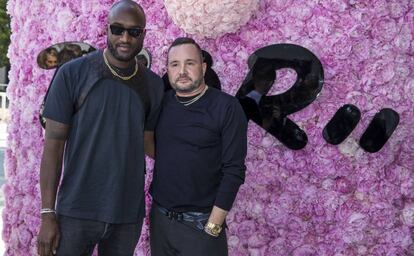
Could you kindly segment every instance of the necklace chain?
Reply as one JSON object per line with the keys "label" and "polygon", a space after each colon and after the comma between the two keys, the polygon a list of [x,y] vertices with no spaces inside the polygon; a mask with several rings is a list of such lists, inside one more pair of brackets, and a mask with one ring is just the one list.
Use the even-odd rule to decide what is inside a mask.
{"label": "necklace chain", "polygon": [[185,106],[191,105],[192,104],[199,100],[205,93],[207,91],[208,87],[207,85],[206,85],[202,92],[198,95],[192,99],[187,101],[180,101],[175,93],[175,95],[174,95],[177,101]]}
{"label": "necklace chain", "polygon": [[138,70],[138,63],[135,59],[135,69],[133,73],[129,76],[122,76],[117,73],[111,66],[108,61],[105,54],[105,50],[103,53],[104,61],[107,66],[113,75],[125,81],[128,80],[129,80],[137,74]]}

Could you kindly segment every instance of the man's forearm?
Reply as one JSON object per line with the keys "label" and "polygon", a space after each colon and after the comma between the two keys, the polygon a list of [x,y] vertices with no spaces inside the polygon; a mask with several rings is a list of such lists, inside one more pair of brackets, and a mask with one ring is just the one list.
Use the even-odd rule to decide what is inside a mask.
{"label": "man's forearm", "polygon": [[41,194],[42,208],[49,208],[54,209],[55,205],[57,190],[59,183],[61,175],[62,161],[64,146],[65,142],[60,140],[46,139],[44,149],[40,170],[40,186]]}
{"label": "man's forearm", "polygon": [[214,206],[210,215],[208,221],[215,224],[221,225],[223,224],[228,213],[228,211],[222,209],[216,206]]}

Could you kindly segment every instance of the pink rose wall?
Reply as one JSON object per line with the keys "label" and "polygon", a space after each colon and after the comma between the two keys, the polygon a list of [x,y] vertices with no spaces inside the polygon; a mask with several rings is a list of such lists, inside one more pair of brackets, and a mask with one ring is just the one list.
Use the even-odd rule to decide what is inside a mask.
{"label": "pink rose wall", "polygon": [[[274,43],[294,43],[308,48],[321,60],[325,71],[325,83],[321,94],[313,104],[289,117],[306,131],[310,142],[303,150],[295,151],[290,150],[253,123],[249,124],[248,137],[247,176],[228,219],[228,241],[231,255],[347,255],[414,255],[414,57],[414,2],[409,0],[260,0],[256,6],[251,18],[235,32],[208,39],[195,35],[202,46],[211,53],[215,61],[214,68],[221,79],[223,91],[235,95],[248,70],[246,58],[258,48]],[[77,0],[69,1],[47,0],[9,0],[7,9],[12,18],[12,35],[9,56],[12,63],[8,93],[11,103],[12,118],[8,130],[8,149],[6,153],[6,167],[7,183],[4,187],[6,202],[3,214],[4,226],[3,235],[7,248],[6,255],[35,255],[40,206],[39,169],[43,143],[43,132],[38,121],[39,107],[53,72],[39,69],[36,64],[37,54],[46,47],[62,41],[84,41],[101,48],[106,45],[106,17],[113,0]],[[173,39],[186,34],[169,16],[162,0],[137,1],[145,8],[148,19],[148,30],[145,45],[153,55],[153,70],[161,75],[165,72],[166,49]],[[380,152],[371,154],[358,147],[358,140],[377,111],[385,107],[393,108],[400,114],[400,123],[395,132]],[[321,134],[324,127],[339,107],[347,103],[355,104],[361,109],[362,119],[348,139],[338,146],[327,145]],[[285,91],[293,82],[288,76],[292,72],[283,72],[272,93]],[[148,229],[146,225],[135,255],[148,255]],[[210,7],[222,12],[219,1],[210,1]],[[240,12],[250,13],[242,7],[244,1],[240,1]],[[205,11],[197,11],[201,20]]]}

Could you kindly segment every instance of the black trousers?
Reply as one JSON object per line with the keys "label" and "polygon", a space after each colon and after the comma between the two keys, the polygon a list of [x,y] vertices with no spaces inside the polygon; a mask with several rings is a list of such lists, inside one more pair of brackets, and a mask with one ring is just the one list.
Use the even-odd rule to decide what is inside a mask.
{"label": "black trousers", "polygon": [[209,235],[197,227],[196,223],[180,220],[171,219],[159,211],[156,205],[153,204],[150,215],[150,239],[151,255],[156,256],[228,256],[228,251],[226,234],[224,228],[217,238]]}
{"label": "black trousers", "polygon": [[56,256],[91,256],[96,244],[98,247],[98,256],[132,256],[133,254],[141,232],[142,222],[130,224],[112,224],[96,221],[80,219],[59,215],[58,220],[61,236]]}

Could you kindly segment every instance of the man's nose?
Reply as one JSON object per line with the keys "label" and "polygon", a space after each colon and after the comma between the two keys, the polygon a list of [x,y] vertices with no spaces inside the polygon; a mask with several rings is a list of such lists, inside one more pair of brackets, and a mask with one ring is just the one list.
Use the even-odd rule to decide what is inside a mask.
{"label": "man's nose", "polygon": [[180,71],[179,69],[180,73],[181,74],[186,74],[186,70],[185,65],[180,65]]}
{"label": "man's nose", "polygon": [[120,39],[122,42],[126,42],[130,41],[131,38],[127,30],[124,30],[121,35]]}

